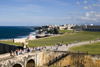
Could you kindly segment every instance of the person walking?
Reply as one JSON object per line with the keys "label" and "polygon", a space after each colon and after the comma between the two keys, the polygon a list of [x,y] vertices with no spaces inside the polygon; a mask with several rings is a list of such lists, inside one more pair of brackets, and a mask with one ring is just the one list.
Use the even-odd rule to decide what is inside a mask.
{"label": "person walking", "polygon": [[68,43],[66,43],[66,46],[68,46]]}
{"label": "person walking", "polygon": [[46,50],[46,43],[44,47]]}
{"label": "person walking", "polygon": [[33,45],[33,49],[34,51],[34,47]]}
{"label": "person walking", "polygon": [[43,51],[43,46],[42,49]]}
{"label": "person walking", "polygon": [[13,56],[13,51],[11,49],[10,54],[10,56]]}
{"label": "person walking", "polygon": [[91,44],[91,41],[90,42]]}
{"label": "person walking", "polygon": [[16,55],[19,55],[19,49],[17,47],[16,51]]}
{"label": "person walking", "polygon": [[63,45],[63,40],[62,43]]}
{"label": "person walking", "polygon": [[58,47],[57,45],[56,50],[58,50],[59,45]]}
{"label": "person walking", "polygon": [[54,46],[56,45],[55,43]]}
{"label": "person walking", "polygon": [[30,51],[29,47],[28,49],[27,47],[27,53],[31,52]]}
{"label": "person walking", "polygon": [[52,51],[52,47],[51,45],[51,49]]}

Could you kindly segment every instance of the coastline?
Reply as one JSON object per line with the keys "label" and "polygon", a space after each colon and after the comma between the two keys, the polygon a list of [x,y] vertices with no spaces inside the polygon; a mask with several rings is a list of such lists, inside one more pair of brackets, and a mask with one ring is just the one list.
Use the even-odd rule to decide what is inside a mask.
{"label": "coastline", "polygon": [[[65,34],[54,34],[54,35],[46,37],[39,38],[31,39],[33,40],[37,40],[47,38],[52,37],[61,36]],[[0,41],[10,41],[14,39],[28,39],[26,38],[14,38],[12,39],[1,39]]]}
{"label": "coastline", "polygon": [[[65,34],[52,34],[51,36],[39,38],[31,39],[33,40],[37,40],[46,38],[53,37],[62,36],[68,33],[63,33]],[[12,41],[14,39],[28,39],[26,38],[15,38],[11,39],[4,39],[0,40],[1,41]],[[35,36],[36,36],[36,35],[35,34]]]}
{"label": "coastline", "polygon": [[30,36],[29,35],[35,36],[36,35],[36,31],[38,30],[33,31],[35,32],[31,32],[27,35],[23,36],[18,36],[18,38],[14,38],[6,39],[0,39],[0,41],[10,41],[14,39],[26,39]]}
{"label": "coastline", "polygon": [[28,26],[29,27],[25,26],[3,26],[1,27],[0,25],[0,41],[6,41],[16,39],[23,39],[27,38],[30,34],[35,34],[36,30],[31,29],[35,27],[34,25],[32,28]]}

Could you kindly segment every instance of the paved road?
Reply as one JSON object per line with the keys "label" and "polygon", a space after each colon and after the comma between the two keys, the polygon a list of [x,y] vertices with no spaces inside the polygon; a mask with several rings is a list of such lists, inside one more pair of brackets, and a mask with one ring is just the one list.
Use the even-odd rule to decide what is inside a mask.
{"label": "paved road", "polygon": [[[99,42],[100,42],[100,40],[95,40],[97,41],[92,41],[80,42],[72,44],[67,45],[69,46],[63,45],[58,47],[58,51],[68,51],[69,48],[75,46],[83,45],[92,43]],[[57,46],[54,47],[53,45],[52,49],[51,48],[50,46],[47,46],[47,49],[51,49],[52,50],[56,50],[56,48]]]}

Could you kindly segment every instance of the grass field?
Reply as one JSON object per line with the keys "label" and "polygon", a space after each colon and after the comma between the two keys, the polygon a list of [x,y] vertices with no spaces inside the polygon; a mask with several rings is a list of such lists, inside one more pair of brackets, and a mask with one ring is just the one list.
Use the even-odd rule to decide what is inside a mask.
{"label": "grass field", "polygon": [[[32,47],[36,45],[39,46],[44,46],[46,44],[48,46],[53,45],[55,42],[55,44],[62,43],[63,40],[63,44],[70,43],[68,42],[74,43],[76,41],[85,41],[94,40],[98,38],[100,38],[100,32],[90,32],[84,31],[72,33],[71,34],[72,30],[65,30],[63,31],[59,31],[62,32],[68,32],[62,36],[50,37],[37,40],[31,40],[27,42],[29,42],[28,46]],[[19,43],[14,44],[13,41],[4,41],[6,42],[2,41],[1,42],[15,45],[23,45],[21,44],[17,44]]]}
{"label": "grass field", "polygon": [[13,43],[13,40],[9,40],[11,41],[0,41],[0,43],[4,43],[14,45],[22,46],[22,44],[20,43]]}
{"label": "grass field", "polygon": [[61,34],[68,32],[66,33],[71,33],[73,31],[71,30],[67,31],[69,30],[59,30],[59,33],[63,33]]}
{"label": "grass field", "polygon": [[93,43],[84,45],[73,47],[72,46],[69,50],[77,51],[81,51],[86,52],[87,50],[89,54],[100,54],[100,42],[96,43]]}

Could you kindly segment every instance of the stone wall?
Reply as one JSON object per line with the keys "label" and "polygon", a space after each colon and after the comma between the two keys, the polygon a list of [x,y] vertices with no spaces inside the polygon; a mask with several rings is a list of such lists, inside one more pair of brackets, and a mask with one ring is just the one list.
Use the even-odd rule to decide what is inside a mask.
{"label": "stone wall", "polygon": [[100,67],[100,55],[93,55],[95,56],[91,55],[69,55],[59,61],[50,66],[61,66],[74,67]]}
{"label": "stone wall", "polygon": [[[65,53],[59,52],[55,52],[47,51],[43,51],[39,52],[41,51],[35,51],[37,52],[28,53],[21,55],[13,57],[9,59],[0,61],[0,67],[12,67],[17,64],[21,65],[21,67],[27,67],[27,65],[34,64],[33,67],[34,65],[37,66],[46,66],[46,64],[48,64],[50,60],[51,60],[51,61],[57,57],[58,59],[60,55],[61,56]],[[56,66],[57,67],[61,66],[62,67],[62,66],[73,67],[100,67],[100,55],[87,55],[75,54],[72,54],[68,55],[60,60],[57,60],[59,61],[55,63],[50,66]],[[31,60],[35,62],[33,62],[27,63]]]}
{"label": "stone wall", "polygon": [[[34,65],[36,66],[47,66],[44,64],[48,64],[50,60],[52,60],[57,57],[61,55],[62,55],[62,53],[54,52],[47,51],[43,51],[39,52],[41,51],[35,51],[37,52],[27,53],[17,56],[15,56],[11,58],[5,60],[5,59],[0,61],[0,67],[12,67],[16,65],[17,66],[18,65],[22,67],[28,67],[30,63],[31,65],[34,64],[33,66],[30,67],[33,67]],[[31,60],[35,61],[33,62],[31,62],[29,63],[27,62]]]}
{"label": "stone wall", "polygon": [[11,45],[2,43],[0,43],[0,54],[9,53],[12,49],[14,52],[17,48],[22,49],[24,48],[20,46]]}
{"label": "stone wall", "polygon": [[49,63],[49,61],[51,61],[57,57],[63,54],[64,53],[52,52],[46,51],[48,52],[45,51],[43,52],[41,52],[37,54],[37,60],[36,64],[37,62],[37,66],[44,66],[44,65]]}
{"label": "stone wall", "polygon": [[[27,66],[27,62],[30,60],[33,60],[35,62],[36,57],[35,59],[35,53],[26,53],[26,54],[13,57],[6,60],[4,60],[0,61],[0,67],[12,67],[17,64],[21,65],[21,67],[26,67]],[[32,65],[32,67],[33,67],[33,66]]]}

